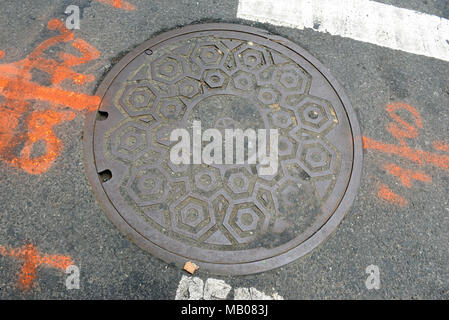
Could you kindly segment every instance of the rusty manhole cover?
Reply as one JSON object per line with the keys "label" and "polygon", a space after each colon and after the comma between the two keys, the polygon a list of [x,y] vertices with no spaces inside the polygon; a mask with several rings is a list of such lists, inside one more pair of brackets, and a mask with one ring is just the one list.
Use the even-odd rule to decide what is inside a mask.
{"label": "rusty manhole cover", "polygon": [[[362,154],[360,130],[356,117],[343,90],[316,59],[292,42],[259,29],[229,24],[205,24],[191,26],[168,32],[146,42],[124,57],[105,78],[96,93],[103,99],[99,111],[87,120],[85,136],[86,163],[89,178],[98,199],[113,222],[138,245],[164,260],[182,266],[187,261],[193,261],[203,269],[219,274],[248,274],[268,270],[288,263],[307,253],[323,241],[337,226],[353,201],[360,179]],[[212,127],[222,131],[228,128],[278,129],[279,168],[275,174],[268,176],[259,175],[260,164],[173,164],[169,156],[173,144],[169,138],[173,129],[184,128],[191,132],[193,120],[201,121],[202,131]]]}

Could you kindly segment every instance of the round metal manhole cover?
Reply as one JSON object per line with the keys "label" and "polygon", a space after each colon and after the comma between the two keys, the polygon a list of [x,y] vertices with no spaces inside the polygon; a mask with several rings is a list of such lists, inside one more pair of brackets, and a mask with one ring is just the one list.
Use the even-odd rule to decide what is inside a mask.
{"label": "round metal manhole cover", "polygon": [[[268,270],[288,263],[307,253],[319,244],[335,229],[354,199],[360,178],[362,154],[360,130],[353,110],[342,89],[317,60],[292,42],[259,29],[229,24],[205,24],[186,27],[166,33],[146,42],[127,55],[109,72],[97,91],[102,101],[98,112],[87,119],[85,138],[86,163],[89,179],[99,200],[110,218],[125,234],[141,247],[158,257],[181,266],[192,260],[202,269],[218,274],[248,274]],[[257,133],[257,149],[265,143],[267,157],[274,148],[268,142],[276,140],[270,132],[277,132],[277,159],[273,152],[271,173],[260,173],[267,162],[251,161],[247,156],[253,149],[248,137],[243,139],[244,162],[237,160],[237,141],[227,150],[225,144],[226,131],[235,132],[247,132],[248,128]],[[194,148],[178,150],[177,155],[190,152],[189,163],[175,164],[170,155],[181,140],[171,141],[170,136],[177,129],[188,133],[185,142],[200,148],[201,152],[195,156]],[[206,136],[209,128],[221,135]],[[205,162],[207,153],[215,162]]]}

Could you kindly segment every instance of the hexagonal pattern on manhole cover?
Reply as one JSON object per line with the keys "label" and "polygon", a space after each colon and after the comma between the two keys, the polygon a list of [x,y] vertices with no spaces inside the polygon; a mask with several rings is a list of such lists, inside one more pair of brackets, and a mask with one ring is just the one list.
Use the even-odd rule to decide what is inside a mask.
{"label": "hexagonal pattern on manhole cover", "polygon": [[[347,97],[331,75],[316,59],[292,42],[259,29],[229,24],[205,24],[186,27],[162,34],[144,43],[127,55],[109,72],[96,93],[102,98],[99,112],[88,117],[85,132],[85,147],[88,176],[97,197],[111,220],[138,245],[158,257],[181,266],[187,261],[193,261],[202,269],[218,274],[248,274],[268,270],[288,263],[309,252],[320,243],[335,229],[354,199],[360,180],[362,156],[361,137],[358,122]],[[170,159],[170,149],[178,142],[169,140],[173,129],[182,128],[191,133],[194,120],[201,121],[201,131],[214,128],[223,133],[227,129],[278,129],[278,170],[268,176],[260,174],[261,163],[201,164],[174,164]]]}

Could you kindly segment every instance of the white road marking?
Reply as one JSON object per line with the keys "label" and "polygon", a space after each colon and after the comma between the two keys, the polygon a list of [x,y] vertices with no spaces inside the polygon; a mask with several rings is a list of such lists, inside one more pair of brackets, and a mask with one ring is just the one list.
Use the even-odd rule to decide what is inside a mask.
{"label": "white road marking", "polygon": [[204,293],[203,297],[205,300],[226,299],[228,295],[232,288],[225,281],[212,278],[210,278],[206,280],[206,281],[204,289]]}
{"label": "white road marking", "polygon": [[[174,300],[200,300],[202,299],[207,300],[226,299],[230,292],[232,287],[224,281],[219,279],[209,278],[205,282],[198,277],[190,277],[183,275],[179,283]],[[250,288],[238,288],[234,290],[234,300],[284,300],[276,291],[270,296],[252,287]]]}
{"label": "white road marking", "polygon": [[199,300],[203,298],[204,286],[204,281],[197,277],[188,277],[183,275],[179,283],[176,293],[175,300]]}
{"label": "white road marking", "polygon": [[299,29],[312,28],[320,32],[324,32],[402,51],[449,61],[449,20],[440,17],[367,0],[321,0],[317,1],[311,0],[239,0],[237,16],[239,18]]}
{"label": "white road marking", "polygon": [[234,300],[283,300],[283,298],[275,292],[274,292],[272,296],[270,296],[252,287],[250,288],[236,288],[234,292]]}

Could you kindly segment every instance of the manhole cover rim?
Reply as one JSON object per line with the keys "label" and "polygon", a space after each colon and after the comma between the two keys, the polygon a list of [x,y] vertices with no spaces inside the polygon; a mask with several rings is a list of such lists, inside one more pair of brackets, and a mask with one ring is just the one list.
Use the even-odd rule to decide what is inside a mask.
{"label": "manhole cover rim", "polygon": [[[109,87],[120,72],[135,58],[147,50],[162,42],[178,36],[204,31],[209,32],[215,30],[219,31],[240,32],[264,38],[275,42],[300,55],[317,69],[329,83],[340,100],[346,113],[352,134],[353,150],[353,158],[352,169],[347,186],[340,203],[327,221],[314,234],[297,246],[276,256],[262,260],[241,263],[227,264],[210,263],[199,261],[200,268],[216,274],[230,275],[240,275],[257,273],[273,269],[289,263],[308,253],[323,242],[333,232],[349,210],[357,194],[362,172],[362,161],[363,157],[361,132],[357,117],[346,94],[343,89],[323,64],[298,45],[282,37],[269,34],[266,30],[240,25],[220,23],[191,25],[166,32],[146,41],[129,52],[109,71],[98,87],[96,95],[103,99]],[[85,169],[96,198],[106,213],[108,217],[125,236],[143,249],[169,263],[174,263],[181,268],[188,259],[176,253],[170,252],[149,240],[126,222],[110,200],[99,179],[95,161],[93,145],[93,134],[95,126],[96,112],[92,112],[86,116],[83,140],[84,146]]]}

